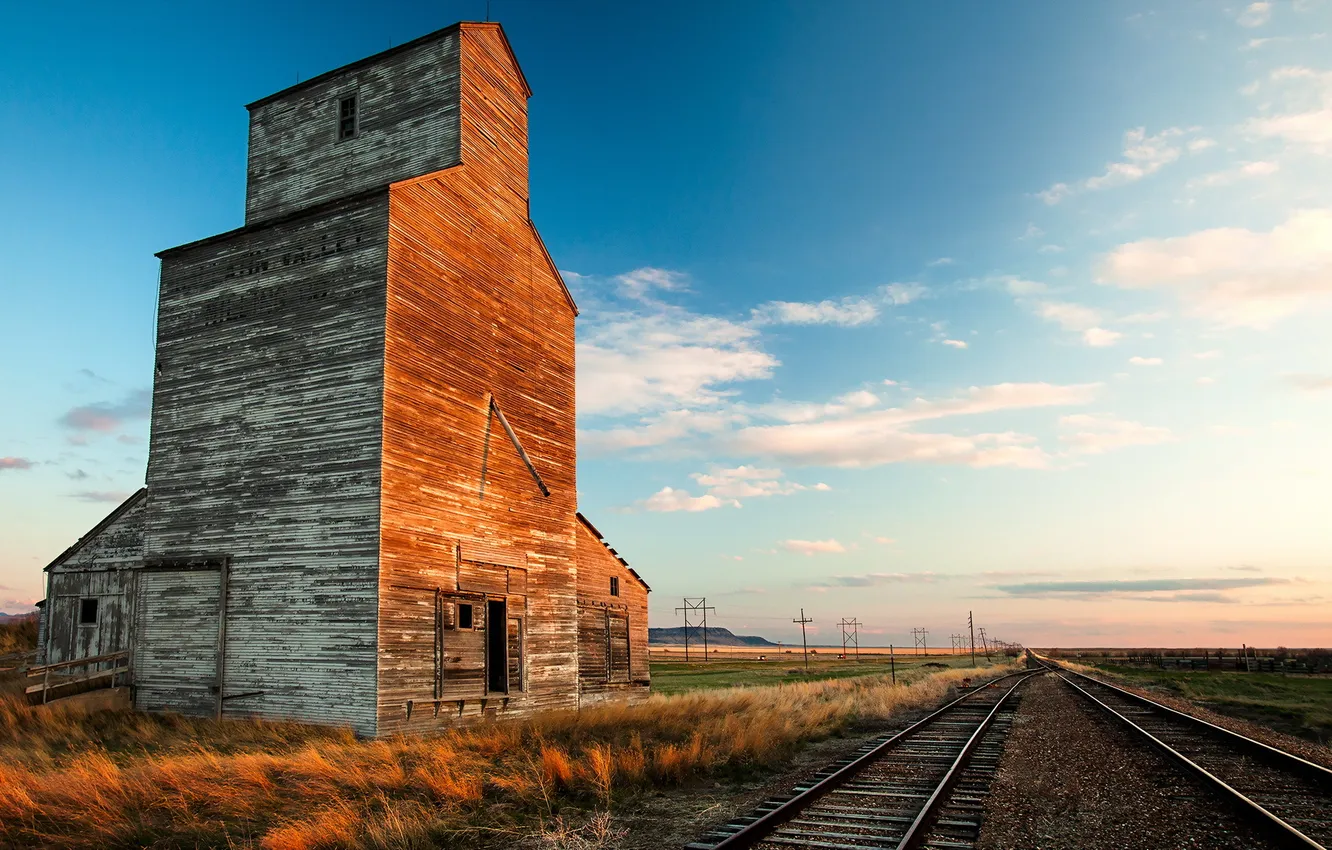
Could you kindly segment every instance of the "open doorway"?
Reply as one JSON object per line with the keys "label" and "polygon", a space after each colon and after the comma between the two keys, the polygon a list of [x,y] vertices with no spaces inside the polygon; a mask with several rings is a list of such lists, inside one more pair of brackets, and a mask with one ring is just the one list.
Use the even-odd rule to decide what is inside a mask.
{"label": "open doorway", "polygon": [[487,691],[493,693],[507,693],[509,688],[508,661],[507,605],[505,600],[487,600],[486,619],[486,651]]}

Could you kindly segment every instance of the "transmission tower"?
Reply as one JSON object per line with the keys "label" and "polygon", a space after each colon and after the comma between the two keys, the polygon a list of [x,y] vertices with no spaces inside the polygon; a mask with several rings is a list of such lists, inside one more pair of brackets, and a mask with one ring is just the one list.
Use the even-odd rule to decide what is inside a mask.
{"label": "transmission tower", "polygon": [[683,601],[683,607],[676,608],[676,613],[683,613],[684,623],[686,662],[689,662],[689,640],[691,628],[702,628],[704,651],[704,662],[708,659],[707,611],[715,611],[715,607],[707,606],[705,598],[691,598],[685,597]]}
{"label": "transmission tower", "polygon": [[863,625],[855,617],[849,620],[844,617],[838,624],[842,630],[843,657],[847,658],[847,648],[849,642],[855,649],[855,654],[856,660],[858,663],[858,652],[859,648],[858,639],[858,629],[859,625]]}
{"label": "transmission tower", "polygon": [[915,643],[915,647],[919,650],[923,650],[923,653],[918,651],[917,655],[921,654],[928,655],[927,638],[928,630],[924,628],[913,628],[912,632]]}

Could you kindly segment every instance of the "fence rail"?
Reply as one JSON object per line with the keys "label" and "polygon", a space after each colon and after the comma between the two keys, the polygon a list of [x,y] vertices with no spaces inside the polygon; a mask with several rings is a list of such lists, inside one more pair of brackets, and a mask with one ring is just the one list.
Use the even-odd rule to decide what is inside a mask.
{"label": "fence rail", "polygon": [[[44,704],[50,700],[53,691],[63,690],[74,693],[103,688],[115,687],[118,678],[127,677],[129,669],[129,652],[123,651],[76,659],[51,664],[29,667],[27,674],[29,679],[41,677],[41,682],[27,686],[25,693],[30,702]],[[80,667],[85,668],[81,675],[72,671]]]}

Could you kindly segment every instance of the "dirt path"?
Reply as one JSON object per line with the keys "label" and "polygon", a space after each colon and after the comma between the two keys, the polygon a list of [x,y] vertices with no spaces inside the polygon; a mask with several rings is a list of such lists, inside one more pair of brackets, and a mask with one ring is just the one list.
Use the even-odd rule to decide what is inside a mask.
{"label": "dirt path", "polygon": [[992,787],[978,850],[1143,850],[1268,848],[1268,842],[1228,812],[1194,781],[1185,777],[1165,759],[1099,715],[1093,715],[1078,694],[1049,674],[1029,683]]}

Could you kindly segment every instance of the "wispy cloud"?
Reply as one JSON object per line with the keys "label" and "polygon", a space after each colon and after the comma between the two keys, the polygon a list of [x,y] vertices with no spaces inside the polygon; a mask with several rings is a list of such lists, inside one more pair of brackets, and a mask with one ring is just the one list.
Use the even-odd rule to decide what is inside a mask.
{"label": "wispy cloud", "polygon": [[27,470],[32,468],[35,464],[32,460],[20,457],[7,456],[5,457],[0,457],[0,471],[5,470]]}
{"label": "wispy cloud", "polygon": [[1061,431],[1060,440],[1067,445],[1070,454],[1100,454],[1113,450],[1134,446],[1154,445],[1174,441],[1174,436],[1169,428],[1145,425],[1111,416],[1082,414],[1062,416],[1059,421]]}
{"label": "wispy cloud", "polygon": [[999,585],[999,590],[1012,596],[1041,597],[1055,597],[1068,594],[1091,595],[1109,595],[1131,593],[1138,594],[1183,591],[1216,591],[1285,584],[1289,583],[1288,579],[1268,577],[1248,578],[1219,578],[1065,581],[1030,582],[1017,584]]}
{"label": "wispy cloud", "polygon": [[1266,232],[1234,227],[1216,228],[1168,239],[1146,239],[1122,245],[1110,252],[1102,265],[1098,280],[1126,289],[1168,288],[1176,290],[1192,312],[1223,325],[1267,328],[1280,319],[1299,311],[1332,303],[1332,208],[1295,211],[1285,222]]}
{"label": "wispy cloud", "polygon": [[745,499],[790,495],[804,491],[825,492],[831,490],[830,486],[821,482],[809,486],[787,480],[781,470],[742,465],[734,468],[714,467],[707,472],[693,473],[690,477],[706,491],[701,495],[695,496],[685,491],[666,487],[652,496],[638,503],[637,507],[650,512],[698,512],[724,507],[741,507]]}
{"label": "wispy cloud", "polygon": [[1132,356],[1127,360],[1131,365],[1152,367],[1155,366],[1161,366],[1164,362],[1162,358],[1156,357]]}
{"label": "wispy cloud", "polygon": [[780,542],[778,546],[787,551],[808,556],[818,554],[837,554],[847,552],[846,547],[836,539],[820,540],[812,540],[788,539]]}
{"label": "wispy cloud", "polygon": [[819,302],[794,302],[778,301],[768,302],[752,310],[752,321],[759,325],[830,325],[853,327],[871,322],[879,316],[879,307],[868,298],[845,298],[838,301],[826,300]]}
{"label": "wispy cloud", "polygon": [[124,501],[129,497],[130,493],[122,491],[82,491],[70,494],[71,497],[78,500],[87,502],[108,503],[119,503]]}
{"label": "wispy cloud", "polygon": [[119,402],[102,402],[75,407],[60,417],[58,421],[64,427],[77,433],[95,432],[100,433],[110,433],[119,429],[129,421],[145,419],[150,414],[152,398],[150,390],[137,390],[130,393]]}
{"label": "wispy cloud", "polygon": [[968,343],[964,341],[955,339],[944,339],[941,341],[943,345],[959,349],[964,349],[968,348]]}
{"label": "wispy cloud", "polygon": [[1237,22],[1242,26],[1248,28],[1256,28],[1265,24],[1271,19],[1272,7],[1272,2],[1252,2],[1238,15]]}
{"label": "wispy cloud", "polygon": [[857,575],[838,575],[810,584],[811,588],[827,588],[842,587],[859,588],[908,583],[934,583],[942,577],[932,572],[899,572],[887,573],[877,572]]}
{"label": "wispy cloud", "polygon": [[867,467],[899,462],[913,462],[969,465],[974,467],[1009,466],[1039,468],[1046,466],[1049,457],[1035,445],[1033,437],[1007,432],[963,436],[943,433],[920,433],[908,429],[912,424],[937,419],[1015,409],[1086,404],[1095,397],[1100,384],[1064,385],[1033,383],[971,387],[964,395],[938,400],[919,399],[902,407],[865,411],[819,422],[778,425],[751,425],[718,437],[719,444],[734,454],[775,458],[799,465],[823,465],[845,467]]}
{"label": "wispy cloud", "polygon": [[1186,131],[1176,127],[1169,128],[1155,135],[1148,135],[1144,127],[1138,127],[1124,132],[1122,160],[1108,163],[1103,173],[1072,184],[1061,181],[1036,195],[1048,205],[1055,205],[1080,191],[1096,191],[1135,182],[1157,171],[1178,159],[1182,153],[1181,138]]}
{"label": "wispy cloud", "polygon": [[1332,390],[1332,374],[1293,374],[1286,377],[1289,382],[1298,388],[1307,392],[1320,392]]}

